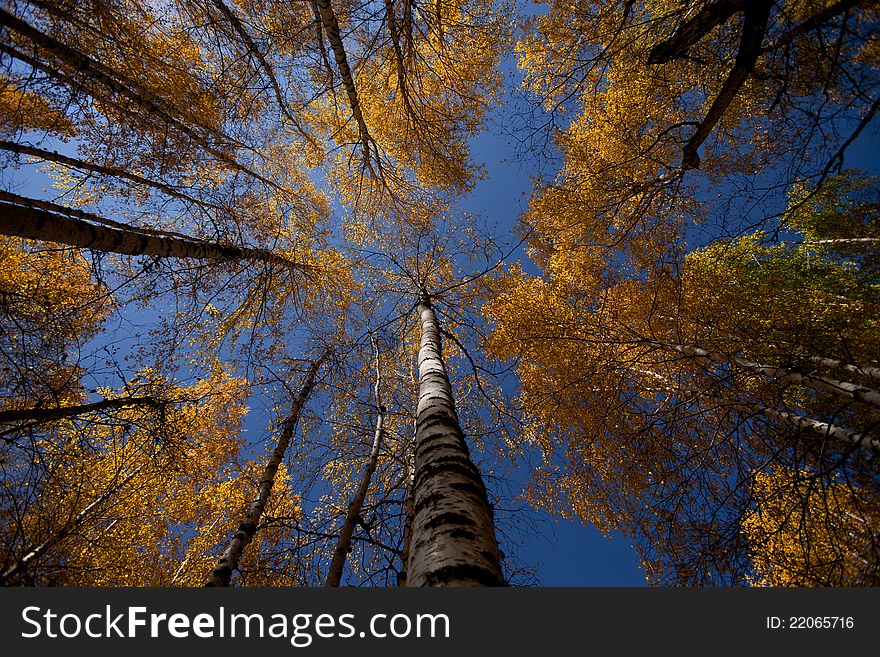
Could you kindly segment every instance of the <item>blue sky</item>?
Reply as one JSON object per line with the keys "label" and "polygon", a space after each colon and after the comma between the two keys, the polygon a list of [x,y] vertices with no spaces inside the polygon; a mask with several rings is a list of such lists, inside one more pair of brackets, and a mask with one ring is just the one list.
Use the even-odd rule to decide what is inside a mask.
{"label": "blue sky", "polygon": [[[518,543],[518,559],[526,566],[538,566],[539,583],[549,586],[638,586],[645,584],[644,573],[639,566],[639,558],[629,542],[619,537],[605,538],[593,527],[584,527],[581,523],[556,519],[537,513],[537,532],[520,535],[514,542]],[[513,243],[516,220],[526,208],[534,174],[538,162],[523,162],[515,159],[514,145],[499,130],[506,116],[503,111],[490,114],[488,129],[472,142],[472,155],[475,160],[484,164],[487,171],[486,179],[477,185],[473,193],[461,202],[462,208],[498,223],[498,234]],[[868,134],[853,145],[845,164],[876,173],[879,169],[876,143]],[[9,186],[23,194],[37,197],[46,195],[38,190],[46,185],[29,176],[16,176],[17,185]],[[262,438],[267,433],[266,417],[257,411],[248,418],[249,439]],[[524,251],[516,254],[529,271],[528,263],[524,260]],[[508,87],[518,81],[514,74],[508,81]],[[505,66],[507,73],[513,73],[509,59]]]}
{"label": "blue sky", "polygon": [[[628,541],[619,536],[605,537],[596,529],[576,521],[554,518],[536,511],[537,533],[526,533],[520,539],[517,556],[523,564],[537,566],[539,583],[546,586],[646,586],[644,570],[640,567],[638,554]],[[518,218],[527,207],[532,188],[532,177],[540,172],[546,176],[552,173],[554,159],[546,152],[544,161],[517,157],[516,144],[505,134],[517,105],[509,104],[492,110],[488,117],[487,128],[471,142],[472,158],[486,167],[486,178],[478,184],[471,195],[461,200],[461,208],[497,223],[499,239],[516,242],[515,226]],[[857,168],[874,175],[880,174],[880,150],[875,129],[864,132],[848,149],[844,162],[846,168]],[[521,79],[511,56],[503,65],[506,78],[505,88],[509,91]],[[528,260],[522,247],[514,255],[510,262],[519,262],[528,273],[534,274],[538,271]],[[700,229],[701,240],[717,240],[718,234]],[[526,8],[534,12],[534,4]],[[509,97],[500,100],[510,101]]]}
{"label": "blue sky", "polygon": [[[644,572],[639,565],[639,557],[628,541],[618,537],[605,538],[597,529],[578,522],[550,516],[542,512],[532,512],[536,523],[534,532],[524,532],[517,540],[517,558],[525,566],[537,566],[539,584],[546,586],[642,586],[646,585]],[[471,144],[472,159],[486,167],[486,177],[476,187],[471,195],[461,201],[461,208],[496,223],[499,238],[513,244],[518,240],[515,230],[517,220],[527,207],[532,188],[532,176],[537,175],[539,165],[546,169],[547,161],[526,160],[517,157],[516,144],[505,134],[512,106],[508,105],[494,110],[487,118],[487,127]],[[537,269],[528,261],[524,248],[520,248],[510,261],[520,263],[528,273],[537,273]],[[519,78],[509,59],[504,68],[507,76],[506,88],[517,83]]]}

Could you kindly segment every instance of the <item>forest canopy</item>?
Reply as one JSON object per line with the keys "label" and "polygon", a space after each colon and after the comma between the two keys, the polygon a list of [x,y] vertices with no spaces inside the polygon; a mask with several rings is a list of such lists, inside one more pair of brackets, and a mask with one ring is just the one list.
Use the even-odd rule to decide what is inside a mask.
{"label": "forest canopy", "polygon": [[[880,89],[880,9],[862,0],[734,0],[567,2],[556,0],[4,0],[0,16],[0,584],[32,586],[511,586],[540,584],[542,574],[518,546],[540,518],[568,518],[630,542],[650,583],[667,585],[880,586],[880,169],[865,153],[876,136]],[[474,155],[489,138],[506,166]],[[501,179],[502,200],[484,192],[487,178]]]}

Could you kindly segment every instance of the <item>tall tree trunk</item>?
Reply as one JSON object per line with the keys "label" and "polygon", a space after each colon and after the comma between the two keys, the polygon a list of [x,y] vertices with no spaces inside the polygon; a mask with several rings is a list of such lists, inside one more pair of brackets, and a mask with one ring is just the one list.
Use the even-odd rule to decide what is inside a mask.
{"label": "tall tree trunk", "polygon": [[408,573],[407,569],[411,552],[412,532],[414,513],[414,493],[413,489],[414,471],[412,462],[408,459],[407,466],[407,490],[404,506],[403,542],[401,554],[401,559],[403,566],[402,570],[398,574],[398,587],[406,587],[408,580]]}
{"label": "tall tree trunk", "polygon": [[98,225],[70,215],[75,214],[90,215],[47,202],[17,197],[3,192],[0,202],[0,234],[122,254],[225,261],[232,260],[245,260],[275,264],[305,272],[312,271],[311,267],[290,261],[269,251],[218,244],[182,236],[173,236],[152,230],[129,227],[96,217],[103,225]]}
{"label": "tall tree trunk", "polygon": [[880,454],[880,439],[876,434],[872,435],[866,432],[858,432],[808,417],[784,411],[772,409],[757,403],[740,402],[699,394],[699,398],[719,401],[729,407],[763,416],[798,429],[805,430],[824,436],[841,444],[855,448],[862,448]]}
{"label": "tall tree trunk", "polygon": [[328,348],[319,359],[311,364],[302,387],[293,404],[290,413],[282,425],[282,430],[273,453],[265,467],[258,488],[257,499],[250,504],[230,543],[222,555],[217,567],[213,570],[205,586],[229,587],[232,573],[237,567],[244,550],[254,537],[263,512],[268,501],[277,471],[283,461],[303,407],[314,388],[318,370],[330,353]]}
{"label": "tall tree trunk", "polygon": [[423,291],[418,307],[422,330],[419,357],[419,388],[415,456],[413,533],[406,586],[500,586],[505,584],[495,535],[492,511],[480,473],[471,460],[456,413],[450,384],[443,361],[439,325],[428,295]]}
{"label": "tall tree trunk", "polygon": [[825,357],[813,356],[797,357],[803,358],[809,362],[825,367],[841,370],[855,374],[880,380],[880,368],[875,367],[854,365],[837,359]]}
{"label": "tall tree trunk", "polygon": [[[415,459],[414,448],[416,439],[417,427],[416,415],[412,415],[412,440],[405,453],[404,461],[405,469],[406,495],[404,503],[403,534],[401,554],[402,569],[398,572],[398,587],[407,587],[409,560],[410,560],[414,511],[414,493]],[[419,384],[418,377],[414,372],[412,376],[413,390],[413,407],[417,407],[419,395]]]}
{"label": "tall tree trunk", "polygon": [[358,127],[359,138],[361,142],[365,166],[375,175],[371,162],[371,138],[361,109],[360,102],[340,32],[338,21],[330,0],[316,0],[316,4],[326,34],[334,55],[353,115]]}
{"label": "tall tree trunk", "polygon": [[805,374],[785,368],[760,363],[748,359],[694,346],[648,340],[646,343],[663,349],[673,351],[689,358],[697,358],[734,365],[776,380],[783,385],[803,385],[818,391],[829,392],[880,408],[880,392],[874,389],[816,374]]}
{"label": "tall tree trunk", "polygon": [[0,7],[0,26],[15,32],[32,43],[34,47],[50,54],[67,70],[61,70],[20,51],[8,43],[0,43],[0,50],[36,69],[40,70],[62,82],[80,90],[98,100],[102,98],[96,84],[115,95],[126,99],[138,107],[191,139],[206,151],[233,169],[246,174],[280,191],[284,191],[282,187],[238,162],[232,155],[216,146],[202,133],[206,132],[213,138],[232,143],[232,139],[210,126],[199,125],[195,127],[178,118],[180,107],[156,95],[139,84],[82,52],[59,41]]}
{"label": "tall tree trunk", "polygon": [[377,415],[376,425],[370,454],[354,497],[348,507],[346,515],[328,572],[326,587],[339,587],[355,526],[360,515],[367,492],[376,468],[384,434],[384,424],[385,408],[382,403],[380,394],[381,380],[380,353],[374,337],[373,344],[375,352],[375,379],[374,392]]}
{"label": "tall tree trunk", "polygon": [[323,63],[327,74],[327,80],[328,84],[332,84],[333,78],[333,72],[327,54],[323,39],[324,30],[321,15],[316,0],[310,0],[310,4],[315,20],[316,45],[322,58]]}
{"label": "tall tree trunk", "polygon": [[407,84],[404,53],[401,46],[397,25],[397,21],[394,9],[393,0],[384,0],[386,21],[395,54],[398,90],[404,105],[405,113],[414,119],[418,119],[411,106]]}
{"label": "tall tree trunk", "polygon": [[243,23],[232,9],[221,0],[212,0],[214,5],[229,23],[235,32],[245,45],[247,52],[256,59],[270,83],[274,92],[278,106],[284,116],[297,130],[302,137],[317,150],[318,145],[314,139],[306,133],[299,121],[291,113],[280,87],[277,76],[273,68],[251,36]]}
{"label": "tall tree trunk", "polygon": [[0,410],[0,424],[29,422],[40,423],[66,418],[70,418],[85,414],[104,410],[124,408],[136,406],[150,406],[158,409],[164,402],[152,397],[126,397],[114,399],[108,399],[92,403],[77,405],[54,407],[39,407],[23,409],[14,409]]}
{"label": "tall tree trunk", "polygon": [[223,210],[220,206],[197,199],[166,184],[143,177],[115,167],[100,165],[63,155],[55,151],[51,151],[0,139],[0,149],[23,155],[29,155],[48,161],[56,162],[77,169],[128,180],[136,184],[153,188],[180,200],[216,210]]}

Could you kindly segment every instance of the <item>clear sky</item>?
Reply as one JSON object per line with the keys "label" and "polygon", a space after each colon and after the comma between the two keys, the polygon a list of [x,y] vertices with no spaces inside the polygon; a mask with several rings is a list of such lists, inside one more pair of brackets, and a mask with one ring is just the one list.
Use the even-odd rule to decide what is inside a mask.
{"label": "clear sky", "polygon": [[[639,557],[628,541],[619,537],[605,538],[595,529],[574,521],[559,520],[535,511],[535,531],[517,536],[518,550],[517,559],[526,566],[537,566],[538,584],[550,586],[641,586],[645,584],[644,573],[639,566]],[[469,197],[462,199],[461,208],[498,223],[498,234],[514,243],[516,220],[526,208],[538,162],[516,160],[515,144],[502,132],[514,110],[509,106],[490,115],[487,129],[471,143],[473,159],[485,165],[488,174]],[[845,164],[874,173],[880,172],[877,143],[867,134],[852,146]],[[38,189],[48,186],[48,181],[27,175],[31,167],[24,167],[13,185],[5,187],[33,197],[46,196]],[[257,411],[248,418],[249,439],[256,440],[266,428],[265,416]],[[509,74],[507,88],[518,83],[509,59],[504,68]],[[526,261],[524,251],[520,250],[514,257],[528,270],[534,271]]]}

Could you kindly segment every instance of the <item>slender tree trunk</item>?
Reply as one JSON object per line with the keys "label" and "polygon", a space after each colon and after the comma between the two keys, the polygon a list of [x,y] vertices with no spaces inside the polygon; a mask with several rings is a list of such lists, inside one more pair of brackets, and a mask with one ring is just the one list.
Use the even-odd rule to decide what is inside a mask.
{"label": "slender tree trunk", "polygon": [[833,238],[814,240],[809,240],[785,242],[785,244],[798,245],[848,245],[875,244],[880,243],[880,237],[859,237],[857,238]]}
{"label": "slender tree trunk", "polygon": [[398,574],[398,587],[406,587],[408,580],[408,572],[407,570],[411,552],[412,534],[414,511],[414,493],[413,488],[414,472],[413,463],[408,460],[407,467],[407,491],[404,506],[403,542],[401,554],[401,559],[403,566],[402,570]]}
{"label": "slender tree trunk", "polygon": [[766,417],[791,426],[798,429],[805,429],[834,440],[839,443],[856,448],[861,448],[880,453],[880,438],[865,432],[857,432],[835,425],[804,416],[779,410],[772,409],[756,403],[738,402],[700,394],[701,398],[719,401],[727,406]]}
{"label": "slender tree trunk", "polygon": [[[94,224],[69,215],[78,211],[42,201],[15,197],[18,202],[0,202],[0,234],[122,254],[225,261],[234,260],[245,260],[275,264],[305,272],[311,271],[311,267],[293,262],[265,250],[223,245],[191,238],[162,235],[157,231],[127,227]],[[4,199],[14,195],[3,194]],[[102,220],[108,224],[113,222]]]}
{"label": "slender tree trunk", "polygon": [[413,56],[413,26],[412,5],[411,0],[402,0],[402,17],[403,43],[405,57],[408,59]]}
{"label": "slender tree trunk", "polygon": [[410,112],[408,93],[407,90],[403,51],[401,47],[397,26],[396,17],[394,9],[393,0],[384,0],[386,21],[389,33],[395,53],[398,89],[402,96],[403,101],[408,113]]}
{"label": "slender tree trunk", "polygon": [[213,4],[228,22],[245,45],[248,52],[255,58],[262,68],[264,73],[269,80],[274,92],[279,108],[289,119],[293,120],[290,114],[279,85],[273,68],[265,58],[263,53],[253,40],[242,22],[229,6],[222,0],[212,0]]}
{"label": "slender tree trunk", "polygon": [[[173,586],[184,572],[190,561],[191,556],[194,554],[194,550],[190,549],[177,568],[171,578],[169,585]],[[208,528],[201,533],[205,534],[209,534],[217,525],[220,521],[222,517],[217,517],[208,527]]]}
{"label": "slender tree trunk", "polygon": [[209,153],[235,170],[242,172],[278,190],[284,191],[279,185],[241,164],[230,154],[213,145],[201,132],[208,132],[212,137],[231,142],[230,138],[211,127],[199,125],[197,129],[176,117],[180,108],[152,93],[137,82],[126,78],[120,73],[95,60],[84,53],[69,46],[42,32],[0,7],[0,25],[27,39],[36,47],[52,55],[68,69],[76,72],[88,81],[77,80],[67,72],[59,70],[4,43],[0,44],[0,50],[99,100],[102,96],[93,85],[97,83],[118,96],[126,99],[191,139]]}
{"label": "slender tree trunk", "polygon": [[435,0],[435,17],[436,27],[439,39],[442,45],[444,39],[443,20],[443,15],[442,0]]}
{"label": "slender tree trunk", "polygon": [[164,403],[152,397],[127,397],[125,398],[112,399],[86,404],[57,407],[40,407],[24,409],[16,409],[0,410],[0,424],[31,422],[42,423],[104,410],[141,406],[161,407]]}
{"label": "slender tree trunk", "polygon": [[824,422],[805,416],[769,408],[761,404],[734,400],[707,394],[703,392],[681,390],[676,384],[661,375],[648,371],[639,369],[638,372],[652,377],[664,382],[664,390],[671,395],[677,395],[682,398],[689,395],[694,398],[763,416],[798,429],[805,429],[833,439],[844,444],[876,451],[880,451],[880,439],[863,432],[856,432],[840,426]]}
{"label": "slender tree trunk", "polygon": [[371,138],[361,110],[359,98],[341,37],[338,22],[330,0],[315,0],[323,26],[334,55],[346,93],[348,97],[353,116],[358,126],[359,138],[361,142],[365,164],[372,173],[371,154],[370,144]]}
{"label": "slender tree trunk", "polygon": [[329,348],[319,359],[311,364],[302,387],[293,404],[290,413],[282,425],[282,430],[273,453],[264,469],[258,488],[257,499],[249,505],[244,517],[228,546],[222,555],[217,567],[213,570],[205,586],[229,587],[233,571],[237,568],[244,550],[254,537],[263,512],[268,501],[277,471],[284,459],[287,449],[292,438],[301,412],[315,385],[318,370],[329,355]]}
{"label": "slender tree trunk", "polygon": [[744,358],[693,346],[653,341],[645,341],[650,345],[679,353],[686,357],[710,360],[738,366],[744,369],[775,379],[782,385],[803,385],[819,391],[829,392],[880,408],[880,391],[866,387],[820,375],[799,373],[788,369],[764,364]]}
{"label": "slender tree trunk", "polygon": [[287,120],[294,126],[302,137],[315,148],[319,147],[314,139],[306,133],[299,121],[291,113],[280,87],[277,77],[273,68],[253,39],[242,22],[231,8],[222,0],[212,0],[214,5],[229,23],[245,45],[246,49],[258,62],[273,89],[279,109]]}
{"label": "slender tree trunk", "polygon": [[836,369],[852,373],[858,375],[880,380],[880,368],[864,366],[853,365],[837,359],[815,356],[805,356],[805,360],[814,364],[829,368]]}
{"label": "slender tree trunk", "polygon": [[480,473],[471,460],[456,413],[450,384],[443,361],[439,325],[428,295],[423,291],[418,307],[422,330],[419,358],[419,394],[415,453],[414,510],[412,539],[406,586],[502,586],[504,582],[491,509]]}
{"label": "slender tree trunk", "polygon": [[[398,573],[398,587],[406,587],[408,578],[408,567],[411,551],[412,533],[414,513],[414,492],[415,458],[414,449],[417,432],[417,422],[414,414],[412,420],[412,440],[405,453],[404,462],[405,466],[406,496],[404,503],[403,541],[401,553],[402,568]],[[412,378],[414,396],[413,401],[413,408],[418,406],[419,386],[418,377],[414,371]]]}
{"label": "slender tree trunk", "polygon": [[108,176],[124,179],[139,185],[153,188],[175,198],[204,207],[221,210],[219,206],[196,199],[166,184],[148,179],[118,168],[93,163],[63,155],[56,152],[4,140],[0,140],[0,149],[23,155],[27,155],[37,157],[46,161],[51,161],[84,171],[88,171]]}
{"label": "slender tree trunk", "polygon": [[361,477],[358,488],[353,499],[349,505],[329,569],[326,583],[326,587],[339,587],[355,526],[360,515],[372,478],[377,466],[379,454],[383,440],[385,408],[382,403],[380,394],[381,380],[380,356],[378,346],[373,337],[373,343],[375,351],[375,369],[376,375],[374,388],[377,417],[373,441],[369,458]]}
{"label": "slender tree trunk", "polygon": [[333,72],[327,54],[324,42],[324,30],[321,15],[316,0],[310,0],[310,3],[315,21],[316,44],[322,59],[327,75],[328,83],[332,84],[333,76]]}

